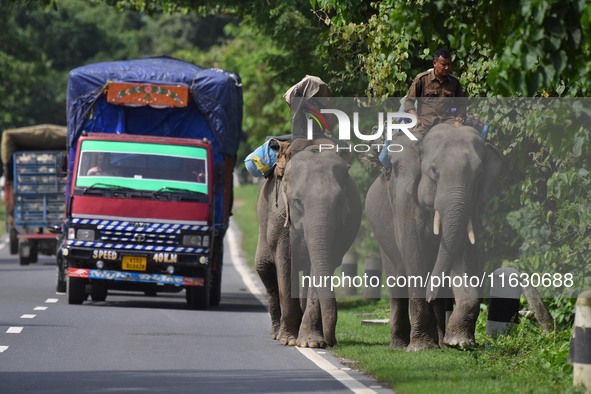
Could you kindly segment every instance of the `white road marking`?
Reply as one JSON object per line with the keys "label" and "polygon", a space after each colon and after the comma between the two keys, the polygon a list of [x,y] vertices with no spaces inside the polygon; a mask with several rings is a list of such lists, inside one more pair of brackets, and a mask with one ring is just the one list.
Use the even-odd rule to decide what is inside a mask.
{"label": "white road marking", "polygon": [[335,366],[331,363],[319,355],[311,348],[299,348],[298,346],[297,350],[310,360],[320,368],[330,374],[335,379],[341,383],[351,391],[357,394],[365,394],[376,393],[375,391],[367,387],[352,377],[344,371],[340,370],[339,367]]}
{"label": "white road marking", "polygon": [[20,317],[22,319],[32,319],[36,317],[36,315],[32,314],[25,314]]}
{"label": "white road marking", "polygon": [[8,346],[0,346],[0,353],[2,353],[8,349],[10,347]]}
{"label": "white road marking", "polygon": [[56,298],[49,298],[44,302],[47,303],[56,303],[60,300]]}
{"label": "white road marking", "polygon": [[[242,254],[240,246],[238,242],[235,225],[231,220],[230,225],[226,234],[226,238],[230,249],[231,262],[237,271],[248,290],[252,294],[264,305],[267,305],[267,300],[263,292],[252,277],[253,273],[248,266]],[[335,379],[340,382],[351,391],[357,394],[377,394],[374,390],[368,388],[363,384],[342,370],[323,358],[310,348],[297,348],[303,355],[313,362],[320,368],[328,373]]]}
{"label": "white road marking", "polygon": [[10,333],[19,334],[22,332],[23,328],[24,327],[9,327],[6,333]]}
{"label": "white road marking", "polygon": [[33,309],[36,311],[43,311],[48,309],[48,307],[42,306],[38,306]]}

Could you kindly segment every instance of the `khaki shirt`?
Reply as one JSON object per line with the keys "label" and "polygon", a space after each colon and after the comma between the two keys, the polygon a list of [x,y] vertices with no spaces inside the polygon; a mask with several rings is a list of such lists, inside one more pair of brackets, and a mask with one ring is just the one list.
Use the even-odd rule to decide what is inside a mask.
{"label": "khaki shirt", "polygon": [[456,117],[465,119],[466,113],[466,99],[457,99],[457,97],[464,98],[465,95],[458,79],[454,76],[450,75],[442,82],[437,79],[433,70],[429,70],[418,75],[414,80],[407,94],[404,104],[404,111],[414,110],[416,101],[416,109],[422,128],[428,129],[437,124],[452,120]]}

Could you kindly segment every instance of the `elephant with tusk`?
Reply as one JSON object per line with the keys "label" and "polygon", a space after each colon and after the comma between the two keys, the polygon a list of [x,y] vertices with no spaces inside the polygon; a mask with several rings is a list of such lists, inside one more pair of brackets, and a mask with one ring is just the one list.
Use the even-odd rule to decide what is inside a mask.
{"label": "elephant with tusk", "polygon": [[[429,283],[405,288],[391,288],[391,347],[404,348],[411,351],[444,346],[468,348],[476,345],[474,336],[476,320],[479,313],[480,290],[467,284],[452,287],[453,294],[434,279],[446,277],[482,275],[483,255],[479,247],[480,217],[493,183],[499,175],[502,159],[496,148],[484,142],[476,130],[469,126],[455,127],[444,123],[434,127],[418,142],[411,141],[403,135],[397,135],[392,142],[404,145],[403,151],[388,155],[392,168],[389,178],[379,176],[368,191],[365,206],[368,221],[380,245],[384,270],[388,275],[429,278]],[[455,298],[456,307],[445,326],[444,296]]]}

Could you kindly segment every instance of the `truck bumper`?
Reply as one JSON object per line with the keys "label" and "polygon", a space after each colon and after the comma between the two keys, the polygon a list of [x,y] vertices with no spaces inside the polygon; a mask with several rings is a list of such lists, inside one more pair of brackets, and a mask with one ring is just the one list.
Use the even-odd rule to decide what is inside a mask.
{"label": "truck bumper", "polygon": [[[86,279],[93,281],[101,281],[111,288],[119,288],[123,286],[127,289],[141,291],[149,284],[161,288],[203,287],[212,263],[209,249],[203,249],[203,253],[182,253],[140,250],[130,250],[123,245],[114,245],[122,248],[106,248],[104,244],[99,248],[74,246],[71,241],[66,241],[62,248],[67,277]],[[137,265],[124,263],[128,258],[141,260],[141,264]]]}
{"label": "truck bumper", "polygon": [[167,285],[190,287],[191,286],[204,286],[204,278],[194,277],[186,277],[174,275],[170,275],[155,273],[144,273],[94,269],[82,268],[68,268],[67,275],[71,277],[98,280],[104,280],[130,282],[155,284],[160,286]]}

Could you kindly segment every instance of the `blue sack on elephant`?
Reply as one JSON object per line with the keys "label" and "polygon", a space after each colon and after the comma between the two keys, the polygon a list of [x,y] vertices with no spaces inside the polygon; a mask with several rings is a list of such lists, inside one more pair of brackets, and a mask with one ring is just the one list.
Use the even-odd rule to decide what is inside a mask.
{"label": "blue sack on elephant", "polygon": [[245,160],[245,166],[250,175],[257,177],[267,176],[272,172],[276,164],[277,158],[276,150],[273,149],[273,146],[277,145],[277,141],[274,139],[270,139],[260,146],[247,156]]}

